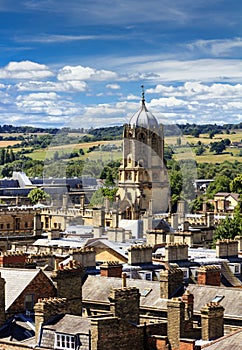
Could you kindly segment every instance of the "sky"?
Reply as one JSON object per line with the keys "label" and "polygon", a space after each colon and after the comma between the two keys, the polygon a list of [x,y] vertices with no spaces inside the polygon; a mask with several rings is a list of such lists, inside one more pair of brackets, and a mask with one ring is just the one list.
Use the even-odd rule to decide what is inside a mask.
{"label": "sky", "polygon": [[140,106],[141,94],[141,85],[144,85],[147,108],[154,114],[160,123],[182,124],[186,123],[207,124],[242,123],[242,2],[238,0],[148,0],[0,0],[0,124],[25,125],[44,127],[79,127],[84,129],[126,124]]}

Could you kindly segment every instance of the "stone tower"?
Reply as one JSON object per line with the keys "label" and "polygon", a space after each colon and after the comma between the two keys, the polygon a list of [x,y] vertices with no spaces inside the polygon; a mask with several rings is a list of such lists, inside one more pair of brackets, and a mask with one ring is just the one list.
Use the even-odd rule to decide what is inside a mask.
{"label": "stone tower", "polygon": [[119,182],[117,196],[121,218],[135,220],[141,218],[145,212],[152,214],[167,211],[169,200],[169,194],[168,177],[164,161],[164,142],[163,127],[159,125],[155,117],[148,110],[145,103],[144,91],[142,91],[142,101],[140,109],[132,116],[128,124],[124,125],[123,136],[123,152],[122,163],[119,169]]}

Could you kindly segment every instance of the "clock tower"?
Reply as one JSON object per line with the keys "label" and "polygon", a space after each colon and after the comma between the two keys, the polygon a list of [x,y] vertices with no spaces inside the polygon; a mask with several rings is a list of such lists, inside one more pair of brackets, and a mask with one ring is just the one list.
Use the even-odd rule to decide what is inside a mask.
{"label": "clock tower", "polygon": [[167,171],[164,162],[164,141],[163,126],[159,125],[157,120],[153,115],[146,107],[144,91],[142,85],[142,99],[140,108],[131,118],[128,124],[124,125],[123,136],[123,152],[122,163],[119,169],[119,181],[117,195],[118,206],[121,219],[126,219],[135,220],[139,219],[146,213],[155,214],[167,211],[169,200],[169,184]]}

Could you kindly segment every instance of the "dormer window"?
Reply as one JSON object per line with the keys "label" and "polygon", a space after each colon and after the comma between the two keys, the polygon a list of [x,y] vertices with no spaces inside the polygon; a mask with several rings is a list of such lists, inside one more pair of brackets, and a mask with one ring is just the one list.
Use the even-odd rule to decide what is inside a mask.
{"label": "dormer window", "polygon": [[75,337],[76,336],[63,334],[57,333],[55,335],[55,344],[54,348],[57,349],[63,349],[61,350],[70,349],[75,349],[76,347]]}

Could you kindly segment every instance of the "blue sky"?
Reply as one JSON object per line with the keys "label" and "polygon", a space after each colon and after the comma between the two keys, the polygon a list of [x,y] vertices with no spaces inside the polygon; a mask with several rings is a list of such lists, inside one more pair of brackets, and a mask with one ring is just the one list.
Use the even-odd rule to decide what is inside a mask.
{"label": "blue sky", "polygon": [[1,31],[0,52],[0,124],[29,125],[44,127],[96,127],[118,125],[125,123],[140,106],[141,85],[145,85],[147,106],[161,123],[242,123],[242,2],[235,0],[214,0],[210,1],[198,0],[118,0],[0,0],[0,27]]}

